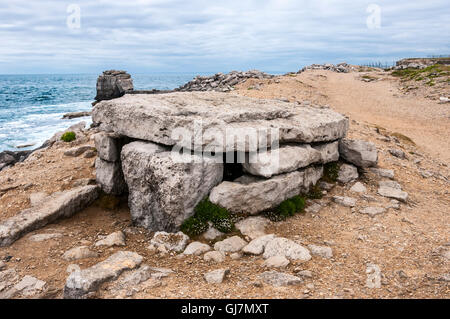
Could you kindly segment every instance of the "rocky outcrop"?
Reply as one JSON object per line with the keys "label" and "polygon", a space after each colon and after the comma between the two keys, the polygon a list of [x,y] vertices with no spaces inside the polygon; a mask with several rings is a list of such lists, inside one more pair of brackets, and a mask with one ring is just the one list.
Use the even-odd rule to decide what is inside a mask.
{"label": "rocky outcrop", "polygon": [[104,100],[108,100],[116,98],[123,96],[127,92],[133,90],[133,82],[130,75],[124,71],[109,70],[103,72],[103,74],[98,77],[96,86],[97,92],[95,99],[98,102]]}
{"label": "rocky outcrop", "polygon": [[301,193],[307,192],[312,185],[316,184],[323,174],[323,168],[320,166],[316,167],[312,166],[305,169],[275,176],[270,179],[263,179],[255,176],[245,175],[232,182],[223,182],[212,190],[209,198],[211,202],[226,208],[232,212],[239,213],[254,214],[274,208],[279,205],[282,201],[293,197]]}
{"label": "rocky outcrop", "polygon": [[122,151],[122,166],[124,177],[129,189],[129,205],[133,222],[148,229],[155,230],[176,231],[183,221],[193,215],[195,206],[222,180],[223,172],[223,164],[217,164],[212,158],[196,156],[185,156],[186,162],[178,161],[166,148],[152,143],[134,142],[125,146]]}
{"label": "rocky outcrop", "polygon": [[[329,109],[320,109],[309,107],[300,107],[296,104],[273,100],[264,100],[214,92],[179,92],[170,94],[152,95],[126,95],[120,98],[98,103],[93,110],[93,120],[102,130],[133,138],[170,146],[177,145],[190,149],[201,150],[206,149],[217,152],[244,151],[248,152],[255,151],[264,146],[269,147],[276,143],[295,143],[331,142],[345,137],[348,127],[348,119]],[[202,139],[194,139],[193,136],[202,136]],[[262,143],[261,138],[267,138],[266,143]],[[245,137],[250,137],[246,142]]]}
{"label": "rocky outcrop", "polygon": [[12,166],[17,163],[20,162],[24,161],[32,152],[33,151],[16,151],[18,152],[10,151],[2,151],[4,152],[0,152],[0,171],[7,168],[7,167]]}
{"label": "rocky outcrop", "polygon": [[335,65],[331,64],[313,64],[309,66],[307,66],[301,69],[298,73],[301,73],[307,70],[326,70],[339,73],[348,73],[355,69],[351,66],[344,62]]}
{"label": "rocky outcrop", "polygon": [[251,70],[246,72],[233,71],[227,74],[220,73],[210,76],[198,76],[191,81],[175,90],[180,91],[211,91],[228,92],[233,90],[235,85],[242,83],[251,78],[262,79],[269,79],[275,76],[256,70]]}
{"label": "rocky outcrop", "polygon": [[376,166],[378,161],[378,153],[375,144],[366,141],[358,140],[342,139],[339,143],[339,152],[341,157],[345,160],[359,167],[364,168]]}
{"label": "rocky outcrop", "polygon": [[56,193],[46,198],[46,200],[41,202],[35,206],[24,210],[0,224],[0,246],[5,246],[9,245],[27,233],[42,227],[60,218],[69,217],[92,203],[99,195],[99,191],[97,186],[85,186],[72,189],[68,191],[60,193]]}

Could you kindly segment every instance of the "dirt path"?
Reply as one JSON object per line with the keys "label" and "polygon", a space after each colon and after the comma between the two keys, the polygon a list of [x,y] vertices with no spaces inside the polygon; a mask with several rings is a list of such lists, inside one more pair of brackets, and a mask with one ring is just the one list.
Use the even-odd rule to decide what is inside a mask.
{"label": "dirt path", "polygon": [[[262,81],[252,80],[240,85],[239,94],[256,97],[278,98],[282,97],[291,100],[299,100],[308,99],[319,104],[328,104],[334,109],[349,116],[353,120],[364,122],[380,126],[392,132],[398,132],[412,139],[421,149],[447,163],[450,163],[450,104],[439,104],[423,97],[407,96],[400,92],[398,80],[384,73],[364,72],[354,72],[345,74],[326,71],[308,71],[296,76],[288,76],[280,78],[279,83],[264,81],[260,89],[250,89]],[[365,82],[360,79],[364,75],[374,76],[382,79],[374,82]]]}

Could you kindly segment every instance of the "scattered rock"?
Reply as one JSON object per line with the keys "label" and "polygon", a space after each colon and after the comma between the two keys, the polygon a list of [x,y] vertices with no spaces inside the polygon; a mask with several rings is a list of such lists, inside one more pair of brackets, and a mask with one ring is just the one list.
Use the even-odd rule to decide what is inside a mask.
{"label": "scattered rock", "polygon": [[244,236],[247,236],[253,239],[260,237],[265,235],[265,228],[269,222],[269,220],[265,218],[257,216],[255,217],[249,217],[243,220],[236,223],[235,226]]}
{"label": "scattered rock", "polygon": [[83,111],[79,112],[70,112],[63,115],[62,119],[72,119],[76,118],[85,117],[91,116],[91,112],[86,111]]}
{"label": "scattered rock", "polygon": [[291,260],[303,261],[307,261],[311,259],[310,251],[304,247],[288,239],[284,238],[274,238],[266,244],[263,255],[264,259],[266,259],[275,256],[284,256]]}
{"label": "scattered rock", "polygon": [[95,151],[95,148],[91,146],[78,146],[80,147],[75,147],[68,150],[64,152],[64,155],[67,156],[73,157],[77,157],[81,155],[87,151]]}
{"label": "scattered rock", "polygon": [[359,210],[359,213],[364,214],[366,214],[370,216],[370,217],[374,217],[377,215],[382,214],[386,212],[386,209],[382,207],[364,207],[363,209]]}
{"label": "scattered rock", "polygon": [[352,140],[343,138],[339,142],[339,152],[341,157],[347,161],[361,168],[365,168],[377,165],[378,159],[378,153],[375,144],[366,141],[358,140]]}
{"label": "scattered rock", "polygon": [[74,299],[83,298],[90,293],[96,291],[102,283],[112,279],[116,279],[124,270],[134,269],[141,264],[143,257],[133,252],[125,251],[121,251],[114,254],[105,260],[89,268],[79,271],[72,272],[67,279],[64,289],[64,293],[63,294],[65,299]]}
{"label": "scattered rock", "polygon": [[211,248],[209,245],[199,242],[193,242],[189,244],[184,251],[183,254],[188,255],[193,255],[198,256],[211,250]]}
{"label": "scattered rock", "polygon": [[366,275],[367,273],[366,287],[372,289],[377,288],[381,288],[381,271],[378,265],[369,263],[368,265],[367,263]]}
{"label": "scattered rock", "polygon": [[347,207],[355,207],[357,202],[357,199],[349,197],[343,196],[333,196],[333,201],[340,205]]}
{"label": "scattered rock", "polygon": [[247,245],[247,242],[240,237],[238,236],[233,236],[222,241],[216,242],[214,246],[215,251],[226,252],[237,252]]}
{"label": "scattered rock", "polygon": [[363,193],[367,192],[367,188],[360,182],[356,182],[350,189],[350,191],[358,193]]}
{"label": "scattered rock", "polygon": [[3,271],[6,267],[6,263],[2,261],[0,261],[0,271]]}
{"label": "scattered rock", "polygon": [[348,73],[355,69],[353,67],[345,62],[334,65],[332,64],[311,64],[313,65],[303,67],[298,73],[300,73],[304,72],[308,70],[328,70],[333,72],[342,73]]}
{"label": "scattered rock", "polygon": [[400,189],[397,185],[399,184],[391,184],[381,183],[381,181],[378,190],[378,194],[382,196],[395,199],[404,202],[406,202],[408,198],[408,193],[401,190],[401,186]]}
{"label": "scattered rock", "polygon": [[235,252],[230,254],[230,258],[233,260],[237,260],[242,258],[243,254],[240,252]]}
{"label": "scattered rock", "polygon": [[282,268],[287,266],[290,262],[286,257],[282,256],[272,256],[265,260],[263,264],[262,265],[263,267],[272,268]]}
{"label": "scattered rock", "polygon": [[52,239],[54,239],[63,237],[64,236],[60,233],[44,233],[42,234],[37,234],[29,237],[29,240],[35,242],[40,242]]}
{"label": "scattered rock", "polygon": [[294,285],[298,285],[302,283],[302,280],[298,277],[292,275],[274,271],[266,271],[260,275],[260,278],[267,284],[277,287]]}
{"label": "scattered rock", "polygon": [[337,181],[345,184],[357,179],[359,176],[357,169],[355,166],[347,164],[343,164],[340,168],[338,175]]}
{"label": "scattered rock", "polygon": [[390,179],[394,179],[394,175],[395,175],[393,170],[389,169],[375,168],[371,168],[370,170],[377,175],[381,177],[389,178]]}
{"label": "scattered rock", "polygon": [[259,237],[253,240],[247,245],[243,247],[242,252],[246,254],[257,255],[263,254],[266,244],[275,238],[275,235],[271,234]]}
{"label": "scattered rock", "polygon": [[389,153],[394,156],[401,159],[406,159],[406,155],[402,150],[396,149],[389,149]]}
{"label": "scattered rock", "polygon": [[204,277],[207,282],[211,284],[218,284],[222,283],[224,279],[229,273],[230,272],[229,269],[217,269],[204,274]]}
{"label": "scattered rock", "polygon": [[116,246],[126,246],[125,235],[122,231],[118,231],[113,233],[112,233],[103,239],[96,242],[94,246],[105,246],[109,247]]}
{"label": "scattered rock", "polygon": [[314,255],[319,256],[325,258],[332,258],[333,256],[332,248],[324,246],[319,246],[310,244],[308,247],[311,253],[311,255]]}
{"label": "scattered rock", "polygon": [[99,196],[99,190],[97,186],[86,186],[76,188],[60,193],[56,193],[49,196],[47,200],[33,207],[24,210],[0,224],[0,246],[5,246],[9,245],[27,233],[40,228],[62,217],[69,217],[92,203]]}
{"label": "scattered rock", "polygon": [[305,212],[315,214],[319,213],[322,208],[322,206],[321,205],[316,203],[312,203],[312,204],[308,206],[305,208]]}
{"label": "scattered rock", "polygon": [[67,261],[73,261],[81,259],[91,258],[95,258],[99,256],[96,252],[92,251],[86,246],[81,246],[70,249],[63,254],[62,258]]}
{"label": "scattered rock", "polygon": [[212,226],[212,224],[210,224],[208,229],[203,235],[203,237],[207,240],[213,240],[224,235],[226,235],[225,234],[221,232]]}
{"label": "scattered rock", "polygon": [[25,296],[31,296],[43,291],[44,288],[46,284],[46,282],[40,280],[34,277],[27,275],[25,276],[24,276],[22,280],[14,286],[14,289],[18,292]]}
{"label": "scattered rock", "polygon": [[221,263],[221,262],[225,261],[225,254],[219,251],[209,251],[204,255],[203,259],[208,262],[209,261],[213,261],[217,263]]}
{"label": "scattered rock", "polygon": [[297,272],[297,275],[303,278],[312,278],[313,276],[312,272],[308,270],[302,270]]}
{"label": "scattered rock", "polygon": [[181,232],[174,233],[160,232],[156,232],[153,237],[150,243],[157,247],[162,246],[169,251],[182,252],[185,248],[189,240],[188,236]]}

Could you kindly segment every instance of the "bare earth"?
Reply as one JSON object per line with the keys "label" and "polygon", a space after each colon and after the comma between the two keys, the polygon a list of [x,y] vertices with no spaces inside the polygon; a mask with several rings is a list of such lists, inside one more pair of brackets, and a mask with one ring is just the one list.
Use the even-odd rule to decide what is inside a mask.
{"label": "bare earth", "polygon": [[[409,204],[402,204],[400,210],[389,209],[386,213],[372,217],[358,213],[360,207],[385,205],[389,200],[375,194],[379,178],[369,173],[360,178],[376,201],[371,203],[348,190],[353,184],[337,186],[318,202],[325,206],[319,212],[298,215],[284,222],[270,223],[265,232],[292,239],[304,245],[314,244],[332,247],[334,258],[328,259],[316,256],[306,263],[292,263],[280,271],[293,274],[301,270],[310,270],[313,278],[306,278],[301,285],[278,288],[262,283],[257,276],[265,271],[262,258],[245,256],[237,260],[227,257],[224,263],[214,264],[203,261],[202,257],[181,257],[174,254],[154,253],[147,249],[152,234],[138,228],[130,227],[129,211],[125,202],[112,209],[105,208],[98,202],[71,218],[49,225],[22,238],[9,247],[0,247],[0,260],[7,260],[6,269],[14,268],[20,276],[31,275],[47,282],[47,290],[38,297],[60,298],[67,274],[66,267],[73,262],[84,268],[95,264],[119,250],[134,251],[145,257],[144,263],[152,266],[170,268],[175,272],[145,288],[115,294],[110,288],[112,284],[104,284],[96,296],[105,298],[450,298],[449,282],[441,278],[450,272],[449,260],[442,255],[442,248],[450,249],[449,187],[450,133],[450,105],[437,103],[422,96],[409,97],[402,94],[397,80],[383,73],[369,74],[383,79],[369,83],[361,81],[362,72],[341,74],[324,71],[310,71],[294,76],[285,76],[270,80],[250,80],[238,87],[236,93],[261,98],[280,98],[295,101],[309,100],[314,103],[326,104],[351,118],[349,137],[373,141],[379,149],[379,167],[394,169],[395,178],[410,195]],[[26,161],[0,174],[0,221],[29,206],[29,194],[40,191],[52,192],[69,188],[81,178],[91,178],[96,174],[92,165],[94,159],[74,158],[62,155],[70,146],[61,144],[40,152],[40,159]],[[93,245],[98,238],[119,230],[127,230],[126,247],[102,248]],[[85,244],[98,253],[100,257],[71,262],[63,261],[62,254],[68,249]],[[366,288],[366,263],[378,264],[382,273],[382,286],[378,289]],[[207,284],[203,278],[205,272],[221,268],[230,268],[230,274],[222,284]],[[353,209],[340,206],[330,201],[332,195],[343,195],[358,198],[357,208]],[[51,232],[63,233],[64,237],[40,242],[29,242],[30,235]],[[392,148],[403,149],[408,159],[395,158],[387,150]]]}

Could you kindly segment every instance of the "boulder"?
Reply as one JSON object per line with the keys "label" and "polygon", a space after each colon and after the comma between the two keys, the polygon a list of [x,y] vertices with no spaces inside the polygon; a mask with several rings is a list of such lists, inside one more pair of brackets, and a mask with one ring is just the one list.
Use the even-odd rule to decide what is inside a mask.
{"label": "boulder", "polygon": [[234,236],[232,237],[224,239],[226,240],[220,241],[215,243],[214,248],[216,251],[225,252],[237,252],[247,245],[247,242],[238,236]]}
{"label": "boulder", "polygon": [[109,280],[116,279],[123,271],[133,269],[137,267],[142,263],[143,257],[133,252],[125,251],[121,251],[114,254],[105,260],[93,266],[83,270],[76,270],[71,273],[67,279],[65,285],[63,295],[65,299],[79,299],[87,297],[88,294],[94,292],[99,288],[101,284]]}
{"label": "boulder", "polygon": [[345,160],[359,167],[364,168],[376,166],[378,161],[378,153],[375,144],[365,141],[359,140],[341,139],[339,143],[339,152],[341,157]]}
{"label": "boulder", "polygon": [[92,151],[96,149],[95,148],[91,146],[87,145],[83,146],[79,146],[71,148],[63,153],[66,156],[73,157],[77,157],[88,151]]}
{"label": "boulder", "polygon": [[355,207],[357,202],[357,199],[349,197],[343,196],[333,196],[333,201],[340,205],[347,207]]}
{"label": "boulder", "polygon": [[67,251],[63,254],[62,258],[67,261],[73,261],[81,259],[91,258],[95,258],[99,256],[96,252],[92,251],[86,246],[80,246],[71,249]]}
{"label": "boulder", "polygon": [[96,148],[99,156],[103,160],[111,162],[115,162],[120,160],[120,154],[119,143],[118,139],[114,137],[114,135],[103,132],[101,132],[94,135],[94,139]]}
{"label": "boulder", "polygon": [[264,283],[277,287],[285,286],[298,285],[302,283],[302,279],[298,277],[292,275],[274,271],[268,271],[261,274],[260,277]]}
{"label": "boulder", "polygon": [[236,229],[240,231],[242,235],[247,236],[251,239],[254,239],[265,235],[265,227],[269,224],[269,220],[263,217],[257,216],[253,216],[255,217],[249,217],[240,221],[235,224]]}
{"label": "boulder", "polygon": [[252,240],[251,242],[244,247],[243,246],[242,252],[246,254],[255,255],[259,255],[263,253],[265,248],[267,244],[268,243],[275,238],[275,235],[272,234],[268,235],[262,236]]}
{"label": "boulder", "polygon": [[269,178],[274,175],[279,175],[279,174],[292,172],[310,165],[321,161],[321,153],[309,145],[286,145],[274,150],[269,150],[265,152],[254,152],[247,155],[246,162],[242,165],[245,171],[253,175]]}
{"label": "boulder", "polygon": [[404,202],[406,202],[408,198],[408,193],[403,191],[400,184],[394,181],[380,181],[379,183],[378,194],[382,196],[395,199]]}
{"label": "boulder", "polygon": [[150,243],[156,247],[162,246],[168,251],[182,252],[185,248],[189,240],[188,236],[181,232],[173,233],[169,233],[160,231],[156,232],[150,242]]}
{"label": "boulder", "polygon": [[286,257],[282,256],[273,256],[267,259],[266,259],[262,265],[263,267],[272,268],[282,268],[287,266],[290,262]]}
{"label": "boulder", "polygon": [[130,75],[124,71],[109,70],[103,72],[103,74],[98,77],[96,86],[97,92],[95,99],[97,101],[108,100],[116,98],[123,96],[127,92],[133,90],[133,82]]}
{"label": "boulder", "polygon": [[357,179],[359,176],[357,169],[355,166],[347,164],[343,164],[340,168],[338,175],[337,181],[345,184]]}
{"label": "boulder", "polygon": [[95,243],[95,246],[105,246],[109,247],[116,246],[126,246],[125,235],[122,231],[118,231],[113,233],[100,240]]}
{"label": "boulder", "polygon": [[312,166],[301,170],[290,173],[275,176],[270,179],[265,179],[247,175],[241,177],[232,182],[225,181],[213,188],[209,197],[211,202],[226,208],[230,211],[236,213],[245,213],[254,215],[263,211],[275,208],[283,201],[299,194],[308,192],[310,187],[316,184],[323,174],[323,166],[316,167]]}
{"label": "boulder", "polygon": [[351,192],[359,193],[363,193],[367,192],[367,188],[361,183],[360,182],[356,182],[350,189]]}
{"label": "boulder", "polygon": [[185,155],[175,156],[164,147],[152,143],[134,142],[124,146],[121,153],[123,174],[129,189],[129,205],[132,218],[135,224],[150,230],[156,230],[174,231],[178,230],[183,221],[193,215],[195,206],[222,180],[223,172],[223,164],[217,163],[209,157],[193,155]]}
{"label": "boulder", "polygon": [[99,191],[98,186],[90,186],[79,187],[63,192],[54,193],[45,200],[33,207],[23,210],[16,215],[4,221],[0,224],[0,246],[5,246],[9,245],[27,233],[40,228],[60,218],[69,217],[88,206],[99,197]]}
{"label": "boulder", "polygon": [[213,261],[217,263],[221,263],[221,262],[225,261],[225,255],[223,252],[217,251],[210,251],[206,253],[205,254],[203,258],[206,262]]}
{"label": "boulder", "polygon": [[266,259],[275,256],[284,256],[291,260],[303,261],[307,261],[311,259],[310,251],[304,247],[288,239],[279,237],[273,239],[266,244],[263,256]]}
{"label": "boulder", "polygon": [[393,179],[395,175],[394,171],[390,169],[375,168],[371,168],[371,171],[375,174],[381,177],[390,178],[388,179]]}
{"label": "boulder", "polygon": [[319,256],[325,258],[332,258],[333,256],[332,248],[324,246],[321,246],[310,244],[308,247],[312,255]]}
{"label": "boulder", "polygon": [[[167,94],[128,94],[120,98],[96,104],[93,110],[93,121],[102,130],[133,138],[171,146],[176,144],[190,149],[220,152],[241,151],[256,151],[263,147],[271,146],[275,143],[292,142],[302,143],[329,142],[345,137],[348,127],[348,118],[329,109],[319,109],[311,107],[300,107],[293,103],[282,102],[278,100],[266,100],[215,92],[176,92]],[[251,138],[246,141],[246,136]]]}
{"label": "boulder", "polygon": [[211,248],[209,245],[199,242],[191,242],[186,248],[183,253],[185,255],[193,255],[198,256],[211,250]]}
{"label": "boulder", "polygon": [[95,162],[96,174],[96,180],[97,182],[105,193],[113,195],[120,195],[127,191],[127,186],[124,179],[120,162],[110,162],[97,158]]}

